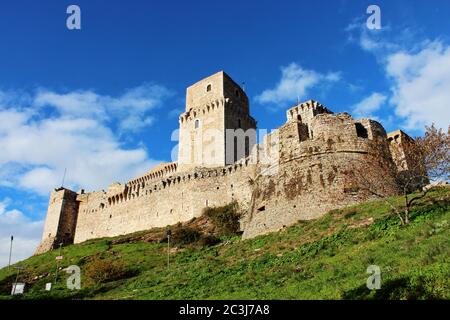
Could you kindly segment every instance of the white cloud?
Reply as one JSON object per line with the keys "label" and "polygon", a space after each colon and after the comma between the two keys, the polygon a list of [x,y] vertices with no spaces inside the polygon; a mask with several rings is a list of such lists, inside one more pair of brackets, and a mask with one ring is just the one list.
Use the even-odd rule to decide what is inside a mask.
{"label": "white cloud", "polygon": [[387,96],[376,92],[365,98],[360,102],[353,106],[351,109],[356,117],[376,118],[377,117],[373,114],[378,111],[387,100]]}
{"label": "white cloud", "polygon": [[345,30],[348,36],[348,41],[351,43],[356,43],[362,50],[375,54],[397,50],[401,47],[397,44],[408,37],[408,29],[396,35],[398,41],[387,41],[389,34],[392,30],[389,26],[384,26],[380,29],[368,29],[366,23],[366,17],[355,19]]}
{"label": "white cloud", "polygon": [[350,41],[357,42],[361,49],[373,54],[384,71],[387,79],[391,81],[390,86],[391,95],[387,98],[393,110],[399,124],[406,129],[412,130],[423,131],[425,125],[435,123],[438,127],[446,129],[450,122],[450,46],[442,41],[432,41],[428,39],[420,41],[414,31],[407,28],[396,33],[388,27],[377,31],[371,31],[364,27],[362,23],[354,23],[347,28]]}
{"label": "white cloud", "polygon": [[265,104],[270,103],[278,104],[296,100],[298,98],[304,100],[309,90],[315,86],[336,82],[340,80],[340,75],[337,73],[332,73],[322,74],[315,71],[305,69],[295,63],[291,63],[290,65],[281,68],[282,76],[280,80],[274,89],[268,89],[264,91],[256,97],[257,102]]}
{"label": "white cloud", "polygon": [[393,95],[391,102],[395,107],[396,114],[406,120],[405,124],[406,128],[422,130],[425,125],[429,125],[434,122],[438,127],[447,128],[450,122],[450,46],[447,46],[440,42],[427,43],[420,51],[415,53],[399,52],[389,55],[387,59],[386,70],[387,75],[392,79],[393,83],[392,91]]}
{"label": "white cloud", "polygon": [[14,209],[12,210],[7,210],[7,208],[10,204],[10,199],[5,199],[0,202],[0,267],[8,265],[10,245],[10,235],[14,236],[12,256],[12,263],[22,260],[33,254],[39,243],[41,238],[43,227],[43,221],[33,221],[25,216],[22,212]]}
{"label": "white cloud", "polygon": [[57,176],[58,171],[45,167],[38,167],[28,171],[21,176],[19,182],[20,186],[26,189],[32,190],[39,193],[44,195],[48,194],[50,190],[62,182],[61,177]]}
{"label": "white cloud", "polygon": [[123,94],[117,97],[112,97],[108,95],[101,95],[89,90],[83,90],[61,94],[49,90],[41,89],[36,96],[34,100],[34,105],[39,108],[52,107],[56,109],[60,114],[66,117],[81,118],[91,118],[95,117],[98,121],[107,122],[114,121],[118,123],[118,128],[122,131],[129,131],[136,132],[153,123],[152,117],[148,115],[149,111],[162,105],[163,101],[173,93],[161,86],[155,85],[145,84],[135,88],[129,89]]}
{"label": "white cloud", "polygon": [[[124,148],[120,140],[120,135],[114,134],[106,121],[118,121],[119,130],[137,130],[152,123],[153,119],[151,115],[140,117],[159,104],[165,90],[159,87],[147,88],[156,95],[152,98],[147,91],[144,95],[142,86],[129,90],[119,98],[104,97],[93,93],[67,93],[63,95],[40,90],[27,106],[17,106],[12,95],[7,99],[5,92],[0,92],[4,103],[0,107],[0,185],[30,190],[41,195],[47,195],[51,189],[61,184],[64,171],[67,167],[66,186],[76,189],[83,188],[90,190],[105,188],[114,181],[126,181],[134,176],[141,174],[158,162],[150,159],[144,147]],[[50,109],[45,113],[39,113],[36,107]],[[40,114],[49,114],[49,117],[44,117]],[[122,118],[121,114],[128,114]]]}
{"label": "white cloud", "polygon": [[126,131],[138,132],[142,129],[151,125],[154,123],[154,117],[150,116],[143,118],[137,115],[130,115],[126,117],[119,123],[119,129],[121,132]]}

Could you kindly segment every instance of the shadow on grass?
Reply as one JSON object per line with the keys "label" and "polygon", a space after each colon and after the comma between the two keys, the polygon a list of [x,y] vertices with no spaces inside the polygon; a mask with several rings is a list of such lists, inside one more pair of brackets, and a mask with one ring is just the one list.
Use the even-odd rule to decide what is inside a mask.
{"label": "shadow on grass", "polygon": [[411,277],[403,277],[394,279],[383,282],[380,290],[369,290],[366,285],[362,285],[354,289],[344,292],[341,299],[350,300],[441,300],[445,298],[430,292],[428,288],[427,288],[423,279],[417,277],[413,282]]}

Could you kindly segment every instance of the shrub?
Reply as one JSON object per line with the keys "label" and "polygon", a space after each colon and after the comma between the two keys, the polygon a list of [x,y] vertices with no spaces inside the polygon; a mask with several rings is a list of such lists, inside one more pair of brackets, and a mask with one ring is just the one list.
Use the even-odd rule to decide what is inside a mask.
{"label": "shrub", "polygon": [[103,283],[122,279],[127,278],[132,275],[131,270],[127,269],[125,265],[121,262],[105,259],[95,258],[87,264],[85,271],[86,276],[93,280],[94,282],[99,283]]}
{"label": "shrub", "polygon": [[199,230],[195,227],[187,226],[180,223],[166,230],[163,237],[158,241],[161,243],[167,243],[167,233],[170,229],[171,236],[170,241],[173,246],[177,246],[196,245],[200,247],[212,246],[220,242],[218,238],[211,234],[207,234]]}
{"label": "shrub", "polygon": [[241,215],[238,209],[237,203],[233,202],[225,206],[209,208],[205,209],[203,214],[209,219],[215,227],[217,232],[221,236],[230,236],[234,235],[239,234],[240,230],[240,222],[239,222]]}
{"label": "shrub", "polygon": [[171,239],[171,243],[176,246],[179,245],[183,245],[192,244],[197,242],[201,239],[201,235],[200,232],[190,227],[179,225],[177,225],[174,229],[170,230],[172,231]]}

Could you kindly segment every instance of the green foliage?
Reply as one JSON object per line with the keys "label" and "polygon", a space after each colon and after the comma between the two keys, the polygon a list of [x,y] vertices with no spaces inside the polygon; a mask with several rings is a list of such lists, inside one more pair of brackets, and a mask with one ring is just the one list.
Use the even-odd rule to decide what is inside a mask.
{"label": "green foliage", "polygon": [[172,244],[176,246],[180,246],[194,243],[200,240],[201,236],[200,232],[190,227],[185,227],[181,225],[173,229],[171,239]]}
{"label": "green foliage", "polygon": [[[211,246],[216,244],[221,241],[216,237],[212,235],[203,233],[196,228],[184,225],[180,223],[175,226],[170,228],[171,235],[170,240],[172,245],[177,247],[194,246],[202,248],[203,247]],[[166,242],[168,238],[164,238],[164,242]]]}
{"label": "green foliage", "polygon": [[[193,225],[186,230],[181,224],[172,227],[172,242],[177,236],[183,247],[170,255],[170,267],[167,269],[167,244],[155,242],[149,243],[138,239],[131,242],[122,237],[95,240],[63,248],[64,259],[61,263],[63,268],[73,264],[79,265],[82,273],[82,290],[69,291],[64,285],[68,275],[61,269],[58,281],[50,293],[44,290],[45,282],[53,282],[58,252],[53,251],[19,262],[24,269],[18,280],[27,283],[26,295],[13,299],[450,299],[449,277],[450,271],[450,209],[449,205],[450,191],[446,190],[432,190],[427,197],[418,202],[411,213],[411,223],[403,227],[384,202],[373,201],[340,210],[336,210],[320,219],[299,223],[282,231],[243,241],[237,236],[220,236],[221,242],[213,236],[203,234],[199,237]],[[9,295],[15,269],[0,269],[0,299],[12,299]],[[370,290],[366,288],[367,267],[374,264],[381,268],[381,290]],[[392,198],[400,203],[402,199]]]}
{"label": "green foliage", "polygon": [[85,275],[96,283],[104,283],[127,278],[133,275],[133,272],[125,265],[123,261],[116,261],[109,259],[103,259],[96,257],[85,266]]}
{"label": "green foliage", "polygon": [[230,236],[238,234],[240,230],[240,224],[239,220],[242,214],[238,210],[238,206],[235,202],[228,205],[220,207],[215,207],[207,208],[203,213],[206,217],[210,219],[216,228],[219,235],[222,236]]}
{"label": "green foliage", "polygon": [[450,290],[448,278],[450,274],[450,266],[447,262],[446,264],[436,264],[427,268],[415,269],[408,273],[402,276],[386,279],[380,289],[371,291],[364,285],[344,293],[342,298],[356,300],[354,299],[386,300],[390,299],[401,300],[435,300],[448,299],[450,296]]}

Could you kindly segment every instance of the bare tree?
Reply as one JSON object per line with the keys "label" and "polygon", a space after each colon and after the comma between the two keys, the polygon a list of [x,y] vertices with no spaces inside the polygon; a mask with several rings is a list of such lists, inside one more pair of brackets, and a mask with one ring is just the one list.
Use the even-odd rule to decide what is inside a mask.
{"label": "bare tree", "polygon": [[[346,179],[357,186],[359,190],[364,191],[373,197],[381,199],[387,203],[400,219],[402,226],[409,223],[411,209],[415,202],[426,196],[430,189],[425,187],[431,182],[448,180],[450,175],[449,164],[450,153],[449,149],[450,135],[450,126],[447,132],[433,126],[426,127],[424,136],[413,139],[402,133],[394,138],[390,137],[389,144],[384,141],[374,141],[369,147],[366,162],[357,166],[352,172],[347,173]],[[402,195],[403,201],[400,207],[389,199],[394,194]],[[392,189],[393,184],[397,187]],[[392,161],[389,160],[392,154]]]}
{"label": "bare tree", "polygon": [[[398,184],[404,198],[405,223],[409,223],[409,216],[410,210],[414,203],[427,195],[430,189],[426,185],[431,182],[446,181],[449,179],[450,171],[450,151],[449,147],[450,137],[450,125],[446,133],[441,129],[437,129],[433,123],[430,127],[425,127],[425,133],[423,137],[418,137],[413,141],[408,142],[404,148],[405,158],[408,167],[407,170],[400,171],[397,177]],[[410,194],[416,192],[413,196]]]}

